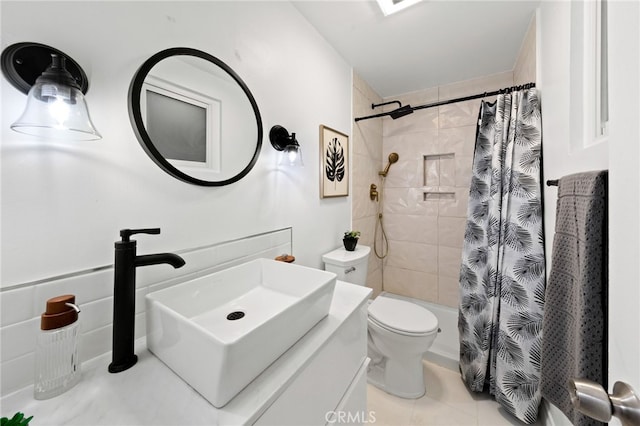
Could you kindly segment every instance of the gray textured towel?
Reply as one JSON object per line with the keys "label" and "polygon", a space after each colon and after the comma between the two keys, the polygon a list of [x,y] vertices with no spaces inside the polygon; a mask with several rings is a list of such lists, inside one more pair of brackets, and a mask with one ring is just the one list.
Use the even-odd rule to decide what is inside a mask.
{"label": "gray textured towel", "polygon": [[541,392],[543,397],[555,405],[576,425],[599,425],[603,424],[574,411],[570,401],[568,380],[572,378],[586,378],[599,383],[607,389],[607,261],[607,171],[574,174],[559,179],[556,222],[550,275],[546,290],[541,360]]}

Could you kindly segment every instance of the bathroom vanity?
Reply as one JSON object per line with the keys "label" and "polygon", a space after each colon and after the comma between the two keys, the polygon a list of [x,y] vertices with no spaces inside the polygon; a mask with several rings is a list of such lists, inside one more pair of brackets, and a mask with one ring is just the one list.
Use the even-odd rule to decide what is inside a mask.
{"label": "bathroom vanity", "polygon": [[348,412],[352,423],[366,420],[367,317],[366,305],[371,289],[337,281],[328,316],[317,324],[222,408],[216,408],[146,349],[146,338],[136,340],[136,351],[140,359],[135,367],[118,374],[108,374],[107,369],[111,356],[108,352],[83,364],[81,382],[66,393],[52,399],[41,401],[34,400],[32,386],[4,397],[1,402],[3,415],[9,416],[18,411],[34,416],[32,425],[212,425],[216,424],[233,425],[255,424],[266,425],[323,425]]}

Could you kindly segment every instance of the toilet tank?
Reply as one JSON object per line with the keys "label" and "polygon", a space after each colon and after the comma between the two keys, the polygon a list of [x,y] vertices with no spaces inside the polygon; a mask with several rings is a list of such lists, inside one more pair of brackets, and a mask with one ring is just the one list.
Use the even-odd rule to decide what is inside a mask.
{"label": "toilet tank", "polygon": [[361,245],[358,245],[354,251],[348,251],[343,248],[336,249],[322,256],[326,271],[332,272],[336,274],[338,280],[364,286],[366,283],[368,268],[368,260],[370,252],[370,247]]}

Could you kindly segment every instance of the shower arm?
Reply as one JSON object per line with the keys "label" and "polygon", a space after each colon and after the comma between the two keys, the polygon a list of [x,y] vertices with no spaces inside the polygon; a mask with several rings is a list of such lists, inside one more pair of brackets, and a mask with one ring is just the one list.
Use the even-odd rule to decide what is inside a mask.
{"label": "shower arm", "polygon": [[[367,119],[388,116],[393,116],[398,111],[404,110],[401,102],[397,100],[393,101],[386,102],[377,104],[372,103],[371,105],[372,109],[374,109],[381,106],[393,104],[398,104],[398,108],[392,111],[380,113],[372,115],[365,117],[361,117],[355,118],[356,122]],[[404,106],[405,113],[409,113],[413,112],[413,108],[409,105]]]}
{"label": "shower arm", "polygon": [[390,162],[388,162],[388,163],[383,171],[379,171],[378,174],[383,177],[386,177],[390,168],[390,167],[392,163]]}
{"label": "shower arm", "polygon": [[[518,90],[527,90],[536,87],[535,83],[527,83],[527,84],[506,88],[490,92],[452,99],[413,107],[407,106],[406,107],[413,111],[461,102],[471,100],[507,93]],[[380,117],[390,116],[393,112],[385,112],[363,117],[358,117],[354,119],[355,122]],[[392,101],[388,103],[398,103],[402,109],[402,104],[398,101]],[[379,104],[375,106],[385,105],[383,104]],[[374,105],[372,104],[372,110]]]}
{"label": "shower arm", "polygon": [[395,101],[391,101],[377,104],[372,103],[371,105],[372,109],[374,109],[381,106],[388,105],[395,103],[397,103],[399,108],[403,107],[402,106],[401,102],[397,100],[393,100]]}

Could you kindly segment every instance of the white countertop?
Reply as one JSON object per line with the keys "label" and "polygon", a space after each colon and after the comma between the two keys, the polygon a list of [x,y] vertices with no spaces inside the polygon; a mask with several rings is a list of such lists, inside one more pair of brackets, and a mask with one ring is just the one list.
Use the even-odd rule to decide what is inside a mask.
{"label": "white countertop", "polygon": [[82,379],[76,386],[63,394],[48,400],[38,401],[33,398],[33,385],[4,397],[0,401],[3,416],[11,417],[17,411],[24,412],[26,417],[33,415],[30,426],[56,425],[155,425],[230,425],[251,424],[267,409],[284,389],[285,385],[291,382],[315,354],[336,331],[345,319],[365,303],[372,291],[368,288],[337,281],[329,314],[226,405],[219,409],[215,408],[146,349],[146,339],[142,338],[136,341],[136,352],[139,358],[138,362],[133,368],[117,374],[108,374],[107,367],[111,360],[111,353],[107,353],[82,364]]}

